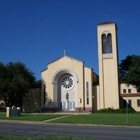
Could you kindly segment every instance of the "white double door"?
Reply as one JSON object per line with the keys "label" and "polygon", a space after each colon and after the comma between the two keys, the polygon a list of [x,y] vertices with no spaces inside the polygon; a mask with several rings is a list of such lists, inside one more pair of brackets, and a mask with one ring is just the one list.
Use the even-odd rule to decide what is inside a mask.
{"label": "white double door", "polygon": [[74,111],[75,109],[75,102],[73,101],[67,101],[69,102],[65,101],[62,101],[60,104],[60,109],[64,111],[65,110]]}

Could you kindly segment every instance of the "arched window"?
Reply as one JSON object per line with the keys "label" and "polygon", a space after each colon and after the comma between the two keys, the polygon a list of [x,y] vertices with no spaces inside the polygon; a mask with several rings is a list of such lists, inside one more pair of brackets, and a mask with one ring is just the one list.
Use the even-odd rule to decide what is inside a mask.
{"label": "arched window", "polygon": [[103,54],[112,53],[112,37],[111,33],[106,34],[108,35],[104,34],[102,36],[102,52]]}

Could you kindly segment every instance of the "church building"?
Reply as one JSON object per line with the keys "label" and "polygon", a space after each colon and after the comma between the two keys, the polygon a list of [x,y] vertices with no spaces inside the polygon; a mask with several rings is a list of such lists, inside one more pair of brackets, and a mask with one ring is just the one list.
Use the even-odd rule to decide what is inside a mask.
{"label": "church building", "polygon": [[[69,56],[67,56],[64,51],[64,56],[61,57],[49,63],[48,64],[46,69],[41,72],[42,81],[41,94],[41,106],[49,110],[62,111],[90,112],[93,111],[105,108],[112,108],[117,109],[124,106],[124,101],[131,105],[136,111],[140,111],[140,95],[136,89],[132,86],[128,87],[125,83],[120,83],[119,79],[118,70],[118,55],[117,28],[116,23],[112,22],[105,22],[97,25],[98,54],[99,76],[93,71],[93,69],[85,66],[83,61],[74,58]],[[132,93],[129,93],[131,89]],[[128,88],[130,90],[127,92]]]}
{"label": "church building", "polygon": [[[24,112],[35,112],[62,111],[89,112],[93,112],[100,109],[111,108],[115,109],[124,108],[128,106],[136,111],[140,111],[140,91],[133,86],[132,85],[128,85],[122,81],[119,80],[118,67],[118,57],[117,26],[115,22],[105,22],[97,25],[98,56],[99,76],[93,71],[93,69],[84,65],[84,61],[78,60],[70,56],[67,56],[65,50],[63,56],[54,60],[48,64],[46,69],[41,72],[41,78],[42,84],[36,85],[29,92],[26,97],[23,97],[22,110]],[[2,100],[0,100],[0,108],[4,108],[6,103]]]}

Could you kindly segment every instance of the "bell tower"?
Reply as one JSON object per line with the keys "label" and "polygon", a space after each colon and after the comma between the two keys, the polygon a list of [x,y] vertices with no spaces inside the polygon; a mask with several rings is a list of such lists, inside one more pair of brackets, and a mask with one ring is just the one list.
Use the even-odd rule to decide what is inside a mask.
{"label": "bell tower", "polygon": [[98,108],[99,109],[111,107],[115,109],[118,108],[119,108],[119,87],[118,68],[118,55],[117,36],[117,27],[115,23],[113,22],[105,22],[97,25],[98,39],[98,52],[99,70],[99,83]]}

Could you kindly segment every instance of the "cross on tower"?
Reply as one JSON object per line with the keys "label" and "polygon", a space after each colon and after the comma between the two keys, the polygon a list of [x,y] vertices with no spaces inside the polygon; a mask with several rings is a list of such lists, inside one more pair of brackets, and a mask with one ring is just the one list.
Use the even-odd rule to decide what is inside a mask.
{"label": "cross on tower", "polygon": [[66,54],[66,50],[64,50],[64,57]]}
{"label": "cross on tower", "polygon": [[108,16],[110,16],[106,14],[105,17],[106,15],[106,22],[108,20]]}

